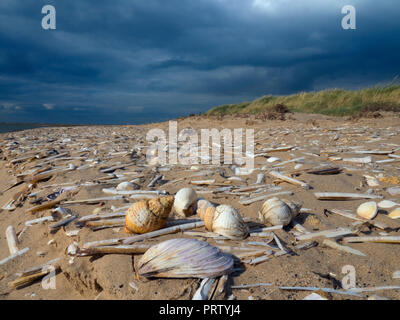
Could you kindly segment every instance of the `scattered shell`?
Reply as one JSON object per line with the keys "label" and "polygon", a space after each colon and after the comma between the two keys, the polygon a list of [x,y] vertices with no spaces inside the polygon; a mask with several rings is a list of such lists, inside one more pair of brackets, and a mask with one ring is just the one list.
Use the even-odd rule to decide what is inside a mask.
{"label": "scattered shell", "polygon": [[268,164],[269,163],[272,163],[278,161],[280,161],[280,158],[276,157],[271,157],[267,159]]}
{"label": "scattered shell", "polygon": [[395,209],[391,212],[390,213],[388,216],[393,219],[399,219],[400,217],[400,207],[399,207]]}
{"label": "scattered shell", "polygon": [[165,226],[167,220],[172,208],[174,200],[174,196],[165,196],[149,200],[145,200],[134,203],[127,211],[125,219],[125,231],[129,233],[137,233],[141,234],[157,230]]}
{"label": "scattered shell", "polygon": [[302,300],[327,300],[327,299],[316,293],[312,293],[308,295]]}
{"label": "scattered shell", "polygon": [[135,190],[139,189],[139,186],[137,184],[130,182],[121,182],[116,188],[116,190],[120,191],[127,190]]}
{"label": "scattered shell", "polygon": [[291,211],[292,218],[293,218],[297,217],[300,212],[301,208],[302,208],[302,204],[297,202],[286,200],[281,200],[284,202],[288,205]]}
{"label": "scattered shell", "polygon": [[185,188],[181,189],[176,193],[173,206],[175,211],[179,217],[187,217],[193,215],[195,212],[195,207],[197,199],[197,195],[195,191],[191,188]]}
{"label": "scattered shell", "polygon": [[256,184],[262,184],[265,177],[266,176],[262,173],[260,173],[257,175],[257,179]]}
{"label": "scattered shell", "polygon": [[358,163],[367,164],[365,163],[370,163],[372,162],[372,158],[369,156],[362,158],[346,158],[341,161],[347,162]]}
{"label": "scattered shell", "polygon": [[388,209],[393,207],[399,204],[396,204],[398,203],[388,200],[384,200],[378,203],[378,207],[384,209]]}
{"label": "scattered shell", "polygon": [[94,214],[98,214],[104,209],[102,207],[98,207],[96,208],[91,212]]}
{"label": "scattered shell", "polygon": [[378,209],[377,205],[375,202],[371,201],[372,202],[366,202],[360,205],[357,210],[357,214],[362,217],[368,219],[372,219],[377,215]]}
{"label": "scattered shell", "polygon": [[239,176],[244,175],[249,175],[253,173],[255,169],[253,168],[240,167],[236,167],[234,170],[235,175]]}
{"label": "scattered shell", "polygon": [[197,204],[197,213],[204,222],[207,230],[211,231],[229,238],[238,240],[243,239],[247,237],[249,233],[247,226],[238,212],[232,206],[228,205],[220,205],[216,207],[213,204],[206,200],[200,199]]}
{"label": "scattered shell", "polygon": [[78,244],[75,240],[73,243],[69,245],[67,249],[67,253],[69,256],[73,256],[76,255],[78,248]]}
{"label": "scattered shell", "polygon": [[274,197],[264,202],[259,213],[259,218],[262,223],[266,223],[267,222],[273,225],[281,225],[286,226],[291,222],[292,218],[292,211],[290,207],[284,202],[276,197]]}
{"label": "scattered shell", "polygon": [[366,177],[366,181],[368,185],[368,186],[373,187],[379,186],[380,185],[379,181],[375,177],[367,175],[364,175],[365,179]]}
{"label": "scattered shell", "polygon": [[205,242],[194,239],[189,239],[181,238],[168,240],[155,245],[146,251],[137,264],[137,272],[139,276],[148,277],[183,278],[215,278],[231,272],[233,265],[233,258],[223,253],[217,248]]}
{"label": "scattered shell", "polygon": [[400,187],[389,187],[391,188],[387,188],[386,190],[390,195],[394,196],[400,194]]}

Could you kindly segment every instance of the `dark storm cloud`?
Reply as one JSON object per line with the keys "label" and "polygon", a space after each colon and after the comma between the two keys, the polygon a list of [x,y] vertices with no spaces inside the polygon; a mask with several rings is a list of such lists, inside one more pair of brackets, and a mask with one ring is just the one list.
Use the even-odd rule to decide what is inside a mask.
{"label": "dark storm cloud", "polygon": [[[399,49],[400,5],[397,0],[387,0],[382,4],[371,0],[323,1],[301,0],[296,1],[284,0],[167,0],[134,1],[130,0],[65,1],[57,0],[1,0],[0,8],[0,121],[78,122],[83,123],[132,123],[163,120],[185,114],[201,112],[215,105],[250,100],[266,94],[286,94],[300,91],[337,87],[352,89],[389,81],[400,73]],[[57,30],[46,31],[41,28],[41,7],[47,4],[54,5],[57,11]],[[357,11],[357,30],[343,30],[341,26],[341,7],[353,4]]]}

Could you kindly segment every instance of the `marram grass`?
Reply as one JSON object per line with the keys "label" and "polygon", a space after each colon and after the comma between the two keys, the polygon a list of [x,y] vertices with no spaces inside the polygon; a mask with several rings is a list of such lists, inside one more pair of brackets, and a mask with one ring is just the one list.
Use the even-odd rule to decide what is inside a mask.
{"label": "marram grass", "polygon": [[255,100],[251,102],[244,102],[236,104],[231,104],[214,107],[206,112],[206,115],[248,114],[254,114],[267,111],[278,104],[282,104],[288,107],[292,112],[310,113],[314,113],[337,116],[351,115],[355,115],[363,111],[371,110],[372,111],[379,110],[400,111],[400,85],[389,84],[385,86],[378,86],[355,91],[336,89],[325,90],[316,92],[305,92],[284,96],[276,96],[268,95]]}

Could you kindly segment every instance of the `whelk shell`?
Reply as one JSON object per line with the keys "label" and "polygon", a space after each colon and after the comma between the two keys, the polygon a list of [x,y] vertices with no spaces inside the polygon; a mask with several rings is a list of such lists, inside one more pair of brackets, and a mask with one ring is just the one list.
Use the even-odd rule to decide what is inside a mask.
{"label": "whelk shell", "polygon": [[145,200],[137,202],[131,205],[127,211],[125,218],[125,231],[129,233],[137,233],[141,234],[149,232],[160,229],[165,226],[173,205],[174,200],[174,196],[165,196],[149,200]]}
{"label": "whelk shell", "polygon": [[228,205],[220,205],[216,207],[213,204],[206,200],[200,199],[197,204],[197,212],[200,217],[205,223],[206,229],[234,240],[238,240],[245,239],[249,233],[248,228],[241,216],[232,206]]}
{"label": "whelk shell", "polygon": [[217,248],[211,245],[206,242],[194,239],[181,238],[168,240],[155,245],[146,251],[137,264],[137,272],[139,276],[148,277],[183,278],[215,278],[223,275],[228,274],[232,271],[233,263],[233,258],[223,253]]}
{"label": "whelk shell", "polygon": [[289,224],[293,218],[297,216],[301,208],[301,204],[295,202],[287,201],[286,202],[279,199],[276,196],[264,202],[259,213],[259,218],[262,223],[266,223],[267,222],[273,225],[281,225],[285,226]]}
{"label": "whelk shell", "polygon": [[193,215],[195,212],[195,206],[197,199],[197,195],[195,191],[191,188],[185,188],[181,189],[176,193],[173,206],[175,211],[179,217],[187,217]]}
{"label": "whelk shell", "polygon": [[372,219],[376,216],[378,211],[378,207],[376,203],[372,201],[368,202],[366,202],[360,205],[357,210],[357,214],[362,217],[368,219]]}

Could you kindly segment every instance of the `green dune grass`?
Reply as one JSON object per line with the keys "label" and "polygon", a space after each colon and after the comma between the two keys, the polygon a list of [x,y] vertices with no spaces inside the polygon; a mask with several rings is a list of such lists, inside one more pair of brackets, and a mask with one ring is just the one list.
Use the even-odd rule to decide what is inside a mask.
{"label": "green dune grass", "polygon": [[384,86],[378,86],[355,91],[336,89],[325,90],[316,92],[305,92],[284,96],[276,96],[268,95],[250,102],[244,102],[236,104],[231,104],[214,107],[205,113],[207,115],[219,115],[236,114],[240,113],[245,114],[255,114],[267,111],[278,104],[282,104],[288,107],[290,111],[305,113],[314,113],[337,116],[354,115],[364,111],[375,111],[379,110],[386,111],[400,111],[400,85],[389,84]]}

